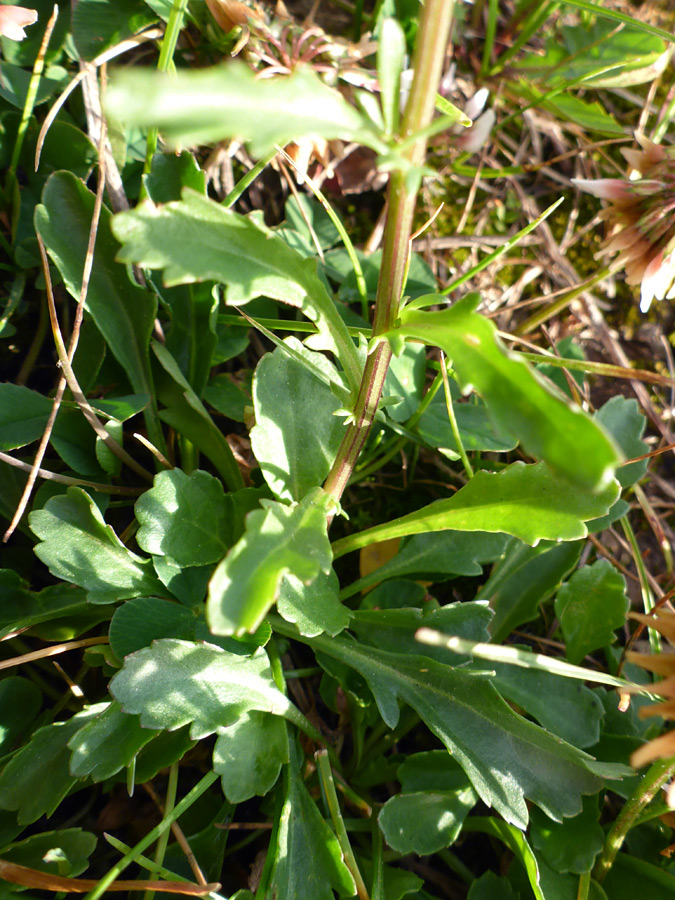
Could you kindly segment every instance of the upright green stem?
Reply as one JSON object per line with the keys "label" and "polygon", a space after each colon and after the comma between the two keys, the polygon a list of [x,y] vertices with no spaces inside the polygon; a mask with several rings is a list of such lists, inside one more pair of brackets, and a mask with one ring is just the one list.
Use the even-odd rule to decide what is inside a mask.
{"label": "upright green stem", "polygon": [[326,750],[319,750],[315,755],[326,801],[337,837],[344,857],[345,863],[349,869],[354,879],[359,900],[369,900],[369,895],[354,856],[340,809],[328,755]]}
{"label": "upright green stem", "polygon": [[454,406],[450,390],[444,353],[440,352],[440,363],[446,401],[446,407],[449,421],[458,452],[469,480],[473,477],[473,471],[468,456],[464,447],[454,411]]}
{"label": "upright green stem", "polygon": [[581,874],[578,887],[577,900],[587,900],[589,894],[591,878],[590,872]]}
{"label": "upright green stem", "polygon": [[[173,61],[173,56],[182,26],[188,0],[174,0],[171,10],[162,42],[158,64],[158,71],[165,72],[169,71]],[[148,174],[151,168],[152,160],[157,148],[158,134],[158,128],[151,128],[147,134],[146,155],[143,173]]]}
{"label": "upright green stem", "polygon": [[[175,804],[178,780],[178,764],[174,763],[170,768],[163,816],[169,815],[173,811]],[[162,867],[168,844],[170,830],[166,829],[158,838],[154,858],[154,870],[152,871],[151,878],[158,877],[159,871]],[[146,890],[143,895],[143,900],[153,900],[155,894],[155,890]]]}
{"label": "upright green stem", "polygon": [[647,805],[664,785],[675,776],[675,758],[671,757],[667,759],[656,761],[642,779],[636,791],[628,800],[607,835],[602,854],[597,862],[593,871],[593,876],[597,882],[602,882],[610,870],[628,832],[635,824],[640,814]]}
{"label": "upright green stem", "polygon": [[7,197],[11,202],[16,186],[16,173],[25,137],[37,97],[39,85],[44,71],[46,54],[51,37],[58,15],[58,8],[56,5],[48,21],[34,65],[28,88],[20,122],[18,128],[10,164],[7,175]]}
{"label": "upright green stem", "polygon": [[[624,516],[619,520],[632,552],[640,583],[644,612],[648,615],[655,606],[654,596],[650,586],[647,571],[640,550],[635,533],[627,516]],[[653,628],[648,628],[648,635],[651,651],[656,654],[661,653],[662,649],[661,635]]]}
{"label": "upright green stem", "polygon": [[[400,298],[403,290],[409,250],[409,244],[419,183],[400,170],[391,174],[388,191],[388,211],[385,227],[381,268],[377,292],[372,336],[384,334],[392,328],[398,315]],[[453,6],[452,0],[427,0],[424,6],[413,59],[414,79],[400,130],[400,137],[404,139],[428,126],[434,114],[436,89],[440,79],[448,42]],[[339,500],[353,471],[374,420],[391,356],[390,344],[383,340],[368,357],[354,408],[353,416],[324,487],[326,491]],[[422,137],[410,145],[404,155],[414,168],[422,165],[426,151],[426,138]]]}

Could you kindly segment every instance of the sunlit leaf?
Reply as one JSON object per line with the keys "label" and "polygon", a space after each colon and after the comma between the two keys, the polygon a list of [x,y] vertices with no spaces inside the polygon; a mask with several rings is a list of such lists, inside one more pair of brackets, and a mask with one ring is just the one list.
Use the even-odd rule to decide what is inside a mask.
{"label": "sunlit leaf", "polygon": [[220,731],[213,752],[213,769],[220,774],[224,794],[231,803],[240,803],[256,795],[265,796],[276,783],[282,765],[288,763],[289,757],[288,736],[286,724],[283,719],[254,709],[240,716],[238,721]]}
{"label": "sunlit leaf", "polygon": [[[317,379],[301,364],[278,348],[273,353],[264,355],[256,368],[253,384],[253,397],[256,423],[250,434],[253,452],[269,486],[278,498],[289,501],[299,501],[312,488],[324,481],[334,460],[345,430],[344,420],[332,414],[343,405],[327,385]],[[292,345],[297,352],[310,356],[314,365],[335,371],[330,362],[321,354],[308,351],[294,338],[289,338],[283,343]]]}
{"label": "sunlit leaf", "polygon": [[242,634],[257,628],[277,598],[282,577],[290,573],[305,584],[311,584],[320,572],[329,573],[332,557],[327,532],[327,512],[332,501],[320,488],[305,497],[300,503],[289,506],[266,500],[260,501],[264,508],[250,513],[246,522],[246,532],[218,566],[210,581],[207,605],[207,620],[214,635]]}
{"label": "sunlit leaf", "polygon": [[114,234],[123,245],[117,257],[122,261],[164,271],[164,281],[168,286],[204,281],[216,281],[226,285],[226,301],[231,305],[241,305],[261,295],[275,299],[302,310],[305,315],[317,324],[327,348],[334,350],[353,381],[359,377],[360,366],[354,345],[323,282],[318,277],[316,260],[305,258],[290,248],[282,238],[249,217],[242,216],[194,191],[185,188],[180,201],[158,206],[146,201],[133,210],[118,214],[113,221]]}
{"label": "sunlit leaf", "polygon": [[473,387],[482,396],[498,428],[518,438],[526,452],[546,462],[573,484],[592,490],[602,489],[610,483],[620,456],[609,438],[581,409],[552,394],[529,365],[509,353],[496,335],[496,327],[490,320],[476,313],[477,295],[470,295],[449,308],[434,312],[411,309],[402,311],[401,325],[390,335],[416,339],[441,347],[448,356],[462,388],[466,393]]}
{"label": "sunlit leaf", "polygon": [[266,653],[261,649],[250,657],[229,653],[213,645],[168,639],[163,639],[127,657],[123,668],[112,680],[110,690],[125,712],[140,716],[143,728],[175,730],[191,722],[191,737],[197,740],[235,723],[241,715],[252,710],[269,712],[282,716],[292,715],[292,704],[278,689],[273,680]]}
{"label": "sunlit leaf", "polygon": [[378,817],[378,823],[387,843],[392,849],[404,854],[413,853],[420,855],[429,855],[451,845],[459,836],[465,817],[475,804],[478,796],[465,778],[465,787],[450,791],[434,790],[402,793],[391,797],[384,805]]}
{"label": "sunlit leaf", "polygon": [[619,486],[615,481],[600,494],[593,494],[587,490],[578,488],[555,476],[544,463],[529,465],[517,462],[497,472],[478,471],[469,482],[448,498],[436,501],[415,512],[335,542],[333,548],[335,558],[371,543],[412,534],[450,530],[511,534],[528,544],[535,545],[541,540],[569,541],[584,537],[588,534],[585,522],[606,513],[619,495]]}
{"label": "sunlit leaf", "polygon": [[107,603],[161,591],[161,583],[156,579],[150,560],[143,559],[127,549],[110,526],[106,524],[97,506],[87,493],[80,488],[70,487],[65,495],[53,497],[43,509],[33,511],[29,517],[30,527],[41,541],[35,548],[35,553],[55,576],[87,589],[90,602]]}
{"label": "sunlit leaf", "polygon": [[464,773],[448,753],[443,751],[430,751],[409,756],[400,768],[398,776],[402,786],[402,792],[390,798],[385,804],[378,817],[378,823],[388,845],[399,852],[428,855],[448,846],[457,839],[466,816],[477,801],[477,796]]}
{"label": "sunlit leaf", "polygon": [[338,578],[332,569],[327,575],[322,572],[308,586],[298,578],[287,573],[281,581],[277,603],[278,611],[283,618],[297,626],[301,634],[312,636],[325,632],[330,635],[335,635],[347,627],[350,617],[350,610],[340,602]]}
{"label": "sunlit leaf", "polygon": [[614,632],[624,624],[630,604],[623,576],[605,559],[578,569],[556,595],[555,607],[565,639],[567,656],[572,663],[579,663],[587,653],[613,642],[615,638]]}
{"label": "sunlit leaf", "polygon": [[219,561],[231,544],[231,525],[228,519],[229,506],[221,481],[206,472],[197,470],[188,475],[180,469],[173,469],[156,475],[151,489],[145,492],[135,505],[135,515],[141,526],[137,534],[137,542],[142,549],[151,554],[168,557],[180,566],[200,566]]}
{"label": "sunlit leaf", "polygon": [[263,156],[274,147],[302,137],[354,140],[381,148],[382,144],[371,129],[367,120],[336,91],[325,84],[309,68],[298,67],[292,76],[257,80],[254,71],[237,61],[209,69],[182,70],[166,75],[149,69],[118,71],[108,93],[107,108],[110,115],[127,125],[149,128],[156,127],[172,145],[191,143],[214,143],[229,137],[248,142],[253,156]]}
{"label": "sunlit leaf", "polygon": [[89,775],[95,781],[101,781],[110,777],[131,763],[140,750],[156,736],[159,731],[142,728],[137,717],[128,715],[122,711],[118,703],[113,702],[79,730],[68,742],[68,746],[72,753],[70,768],[71,774],[79,778]]}

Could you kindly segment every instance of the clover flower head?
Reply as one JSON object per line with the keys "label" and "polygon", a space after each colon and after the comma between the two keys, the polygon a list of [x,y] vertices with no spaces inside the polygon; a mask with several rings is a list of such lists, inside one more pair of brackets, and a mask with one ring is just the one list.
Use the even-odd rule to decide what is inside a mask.
{"label": "clover flower head", "polygon": [[24,28],[37,22],[38,15],[36,10],[26,8],[19,6],[9,5],[7,6],[0,6],[0,36],[6,37],[12,40],[19,41],[23,40],[26,36]]}
{"label": "clover flower head", "polygon": [[675,147],[665,148],[652,142],[642,135],[636,134],[636,139],[641,149],[623,149],[621,153],[639,177],[635,179],[572,179],[577,187],[610,203],[599,215],[608,223],[607,236],[598,255],[616,255],[625,270],[627,284],[641,284],[640,310],[647,313],[653,300],[674,299],[675,292]]}

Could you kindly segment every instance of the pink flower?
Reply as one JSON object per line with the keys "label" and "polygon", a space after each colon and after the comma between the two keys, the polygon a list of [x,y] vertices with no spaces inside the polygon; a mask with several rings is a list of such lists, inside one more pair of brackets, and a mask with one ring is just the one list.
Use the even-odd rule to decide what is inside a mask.
{"label": "pink flower", "polygon": [[647,313],[653,300],[671,299],[675,298],[675,147],[665,148],[650,141],[642,135],[635,136],[642,149],[623,149],[622,153],[629,164],[641,177],[635,180],[621,179],[573,179],[575,186],[610,203],[599,215],[608,223],[607,234],[599,255],[617,255],[626,272],[626,283],[641,285],[640,309]]}
{"label": "pink flower", "polygon": [[626,182],[620,179],[577,179],[573,178],[572,181],[577,187],[603,200],[614,201],[630,196],[629,189]]}
{"label": "pink flower", "polygon": [[24,28],[35,23],[38,17],[37,11],[19,6],[0,6],[0,35],[16,41],[23,40],[26,36]]}

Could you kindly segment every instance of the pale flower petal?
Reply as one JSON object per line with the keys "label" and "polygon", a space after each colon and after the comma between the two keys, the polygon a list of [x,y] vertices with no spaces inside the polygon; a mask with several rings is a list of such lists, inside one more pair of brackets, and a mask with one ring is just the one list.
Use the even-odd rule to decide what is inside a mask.
{"label": "pale flower petal", "polygon": [[438,91],[444,98],[453,90],[455,82],[455,72],[456,68],[455,63],[451,63],[447,70],[443,75],[439,87]]}
{"label": "pale flower petal", "polygon": [[659,758],[667,758],[675,755],[675,732],[671,731],[663,735],[650,741],[642,746],[632,754],[630,759],[631,765],[635,768],[639,768],[647,763]]}
{"label": "pale flower petal", "polygon": [[24,28],[35,23],[38,17],[37,11],[19,6],[0,6],[0,35],[16,41],[22,41],[26,36]]}
{"label": "pale flower petal", "polygon": [[654,164],[663,161],[667,156],[666,150],[661,146],[656,144],[640,133],[636,132],[635,134],[635,138],[642,148],[650,164]]}
{"label": "pale flower petal", "polygon": [[496,119],[494,111],[490,109],[481,115],[478,119],[474,121],[473,125],[456,138],[454,142],[459,149],[465,152],[473,153],[478,151],[486,144]]}
{"label": "pale flower petal", "polygon": [[399,87],[399,102],[401,114],[403,113],[408,100],[414,76],[414,70],[410,68],[402,71],[400,76]]}
{"label": "pale flower petal", "polygon": [[650,262],[645,271],[642,279],[640,308],[643,313],[648,311],[653,299],[662,300],[672,284],[675,273],[675,255],[671,253],[665,259],[660,251]]}
{"label": "pale flower petal", "polygon": [[644,161],[644,155],[642,151],[628,148],[621,148],[621,153],[628,164],[633,170],[640,171]]}
{"label": "pale flower petal", "polygon": [[465,114],[472,120],[476,120],[483,110],[487,101],[489,95],[489,91],[487,88],[483,88],[478,90],[467,103],[464,109]]}
{"label": "pale flower petal", "polygon": [[629,186],[623,181],[619,179],[594,179],[572,178],[571,181],[580,189],[602,199],[611,201],[621,199],[630,194]]}

